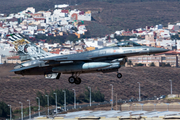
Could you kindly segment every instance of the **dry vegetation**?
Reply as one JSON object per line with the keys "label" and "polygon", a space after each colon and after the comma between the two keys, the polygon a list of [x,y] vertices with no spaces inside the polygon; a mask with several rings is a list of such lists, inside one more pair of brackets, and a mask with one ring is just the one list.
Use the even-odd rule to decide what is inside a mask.
{"label": "dry vegetation", "polygon": [[[114,32],[114,31],[123,29],[128,30],[135,29],[141,27],[150,26],[154,26],[157,24],[162,24],[166,27],[169,22],[175,22],[180,20],[180,15],[178,12],[180,8],[180,6],[179,8],[180,2],[167,2],[158,1],[154,2],[135,2],[127,3],[115,4],[103,2],[90,2],[77,6],[78,9],[83,10],[89,10],[89,9],[93,11],[92,15],[95,21],[90,23],[89,28],[90,26],[90,31],[92,35],[101,36]],[[100,28],[106,25],[106,29],[102,29]],[[99,11],[98,12],[98,13],[95,12]]]}
{"label": "dry vegetation", "polygon": [[[71,6],[71,9],[75,9],[74,8],[86,11],[88,10],[92,10],[93,14],[92,15],[94,21],[86,23],[87,24],[90,31],[91,36],[103,36],[107,34],[113,33],[117,30],[126,29],[124,30],[131,29],[129,30],[134,29],[141,27],[149,26],[153,26],[157,24],[162,24],[166,26],[170,22],[175,22],[180,20],[180,16],[179,12],[180,8],[180,4],[179,0],[170,0],[172,1],[164,0],[126,0],[127,1],[119,0],[106,0],[108,2],[102,2],[105,0],[68,0],[69,1],[63,0],[30,0],[32,1],[26,0],[18,0],[14,1],[10,0],[1,0],[0,9],[0,13],[16,13],[25,9],[29,6],[35,7],[36,11],[43,10],[53,9],[55,4],[70,3],[70,1],[72,5],[74,5],[75,1],[79,4],[77,6]],[[100,2],[96,2],[98,1],[102,1]]]}
{"label": "dry vegetation", "polygon": [[116,73],[110,73],[104,74],[100,73],[84,74],[81,75],[82,81],[81,85],[69,84],[67,80],[70,75],[62,75],[60,80],[45,80],[43,76],[20,76],[13,73],[9,72],[13,68],[14,64],[6,64],[4,65],[0,65],[0,100],[12,105],[13,108],[19,107],[19,101],[23,102],[24,106],[28,106],[27,98],[31,100],[33,105],[36,105],[36,94],[38,90],[44,92],[45,90],[49,91],[56,88],[63,89],[67,89],[71,90],[72,88],[76,89],[77,93],[83,93],[86,86],[91,86],[93,91],[99,89],[105,96],[106,100],[110,99],[111,87],[109,84],[114,84],[114,92],[118,94],[118,99],[122,98],[123,99],[134,97],[134,98],[138,98],[138,86],[137,82],[141,82],[142,97],[149,97],[163,95],[167,95],[170,91],[170,86],[169,79],[173,80],[173,93],[180,93],[179,87],[180,83],[179,78],[180,78],[179,74],[180,68],[169,68],[147,67],[139,67],[129,68],[123,67],[119,70],[124,74],[122,79],[116,79]]}

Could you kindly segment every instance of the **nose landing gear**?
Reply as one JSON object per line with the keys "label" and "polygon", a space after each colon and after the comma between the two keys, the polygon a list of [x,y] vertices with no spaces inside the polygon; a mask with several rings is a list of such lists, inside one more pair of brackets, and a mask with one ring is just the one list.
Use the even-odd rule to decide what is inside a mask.
{"label": "nose landing gear", "polygon": [[117,73],[117,78],[119,78],[119,80],[122,76],[122,74],[121,73]]}

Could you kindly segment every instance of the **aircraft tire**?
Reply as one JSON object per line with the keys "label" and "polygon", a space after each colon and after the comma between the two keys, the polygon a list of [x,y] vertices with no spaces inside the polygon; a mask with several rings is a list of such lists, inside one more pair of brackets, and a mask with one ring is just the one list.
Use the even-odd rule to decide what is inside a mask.
{"label": "aircraft tire", "polygon": [[121,72],[120,74],[119,72],[117,75],[117,79],[118,77],[120,79],[122,76]]}
{"label": "aircraft tire", "polygon": [[72,84],[75,83],[76,80],[74,76],[70,76],[72,77],[69,77],[68,81],[70,81],[68,82]]}
{"label": "aircraft tire", "polygon": [[76,84],[80,84],[81,82],[81,78],[76,78],[75,83]]}

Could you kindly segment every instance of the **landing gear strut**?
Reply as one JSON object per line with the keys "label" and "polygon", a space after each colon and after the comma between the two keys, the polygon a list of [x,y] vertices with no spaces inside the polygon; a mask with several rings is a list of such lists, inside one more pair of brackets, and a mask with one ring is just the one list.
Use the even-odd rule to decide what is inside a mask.
{"label": "landing gear strut", "polygon": [[72,83],[79,84],[81,83],[81,79],[77,76],[77,72],[74,77],[73,74],[75,73],[72,73],[72,76],[68,78],[69,83],[74,84]]}
{"label": "landing gear strut", "polygon": [[122,76],[122,74],[121,73],[117,73],[117,78],[119,78],[119,80]]}

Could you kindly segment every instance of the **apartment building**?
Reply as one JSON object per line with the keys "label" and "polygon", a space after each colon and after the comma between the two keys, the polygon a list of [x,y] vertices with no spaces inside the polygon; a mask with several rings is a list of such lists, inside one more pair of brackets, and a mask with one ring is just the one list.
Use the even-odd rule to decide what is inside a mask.
{"label": "apartment building", "polygon": [[147,56],[149,55],[141,56],[129,57],[128,60],[130,60],[132,64],[132,65],[136,65],[140,63],[143,64],[145,65],[143,66],[150,66],[151,63],[154,63],[156,67],[157,65],[158,67],[162,65],[163,63],[168,64],[168,62],[171,66],[172,67],[179,67],[180,65],[180,52],[172,51],[170,51],[164,54],[154,55]]}
{"label": "apartment building", "polygon": [[9,57],[6,59],[6,63],[12,63],[16,64],[17,63],[21,63],[20,57],[18,56],[11,56],[13,57]]}

